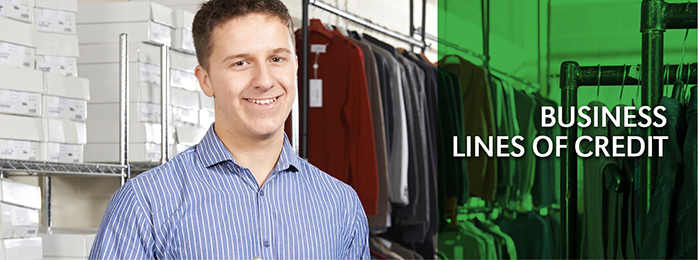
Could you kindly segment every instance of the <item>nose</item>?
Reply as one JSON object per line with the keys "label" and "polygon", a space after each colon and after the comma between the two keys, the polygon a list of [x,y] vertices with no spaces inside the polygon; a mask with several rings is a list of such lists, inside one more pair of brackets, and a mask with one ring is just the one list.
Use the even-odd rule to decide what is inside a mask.
{"label": "nose", "polygon": [[275,82],[270,70],[266,64],[261,64],[255,67],[255,71],[252,83],[254,87],[265,91],[272,88],[274,86]]}

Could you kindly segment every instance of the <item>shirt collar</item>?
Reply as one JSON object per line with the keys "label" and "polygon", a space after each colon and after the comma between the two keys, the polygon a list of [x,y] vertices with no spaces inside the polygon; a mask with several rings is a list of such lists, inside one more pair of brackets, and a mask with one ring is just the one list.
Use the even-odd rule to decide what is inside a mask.
{"label": "shirt collar", "polygon": [[[214,124],[212,124],[203,138],[198,145],[196,151],[201,161],[205,167],[209,167],[225,161],[229,161],[238,166],[239,166],[231,154],[224,145],[214,130]],[[274,170],[278,172],[286,170],[290,170],[294,171],[299,169],[300,158],[294,153],[287,136],[284,132],[284,140],[282,150]]]}

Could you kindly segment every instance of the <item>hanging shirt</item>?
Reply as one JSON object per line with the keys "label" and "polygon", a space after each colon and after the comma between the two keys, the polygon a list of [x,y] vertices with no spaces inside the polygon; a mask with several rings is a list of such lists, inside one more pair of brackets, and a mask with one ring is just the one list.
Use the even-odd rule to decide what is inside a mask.
{"label": "hanging shirt", "polygon": [[[299,68],[299,74],[304,69],[308,70],[309,79],[322,79],[321,88],[313,90],[311,85],[307,122],[308,161],[317,167],[353,187],[358,193],[367,215],[375,215],[377,211],[378,189],[378,174],[372,118],[362,51],[359,47],[344,36],[338,35],[329,30],[318,19],[311,19],[309,29],[309,45],[324,46],[324,52],[308,52],[309,61],[308,68]],[[301,30],[296,31],[297,49],[302,47],[302,39]],[[321,106],[314,107],[313,102],[321,100]],[[299,103],[303,102],[303,93],[299,92]],[[305,50],[298,49],[297,52],[300,56]],[[317,70],[313,69],[314,64],[318,65]],[[318,90],[322,95],[315,95]]]}

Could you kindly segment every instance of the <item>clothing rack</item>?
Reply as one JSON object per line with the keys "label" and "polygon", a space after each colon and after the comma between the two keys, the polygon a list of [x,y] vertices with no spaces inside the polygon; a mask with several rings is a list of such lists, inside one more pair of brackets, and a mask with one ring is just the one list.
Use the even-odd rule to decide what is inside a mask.
{"label": "clothing rack", "polygon": [[[428,39],[434,41],[441,45],[466,53],[471,56],[484,61],[487,60],[486,56],[482,54],[476,52],[462,47],[458,45],[429,34],[425,34],[427,40]],[[540,89],[540,85],[518,77],[514,76],[509,73],[503,71],[490,66],[489,71],[493,72],[521,83],[527,86],[531,87],[535,90]],[[418,28],[413,33],[417,34],[423,33],[421,28]],[[428,47],[432,47],[429,44]]]}
{"label": "clothing rack", "polygon": [[[308,89],[309,85],[308,66],[309,34],[308,26],[309,22],[309,6],[311,5],[373,30],[389,36],[393,38],[417,47],[425,48],[426,44],[422,41],[421,42],[413,38],[375,24],[367,20],[317,0],[303,0],[302,13],[302,49],[304,50],[301,56],[301,66],[302,70],[301,81],[301,89],[304,96],[299,109],[293,109],[300,112],[299,119],[297,119],[295,113],[292,115],[293,135],[293,147],[302,158],[307,158],[307,129],[308,107]],[[302,131],[299,135],[303,138],[299,141],[296,133],[298,133],[297,125],[302,125]],[[301,149],[296,149],[300,146]]]}

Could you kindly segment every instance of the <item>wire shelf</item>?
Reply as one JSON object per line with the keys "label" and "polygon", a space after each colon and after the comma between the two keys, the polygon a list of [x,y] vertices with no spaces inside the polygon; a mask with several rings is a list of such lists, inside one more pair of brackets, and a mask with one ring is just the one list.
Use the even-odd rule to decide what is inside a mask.
{"label": "wire shelf", "polygon": [[58,175],[100,176],[115,177],[124,177],[121,171],[128,168],[125,166],[114,164],[101,164],[79,163],[66,163],[50,162],[36,161],[14,160],[0,159],[0,172],[26,172],[31,174]]}

